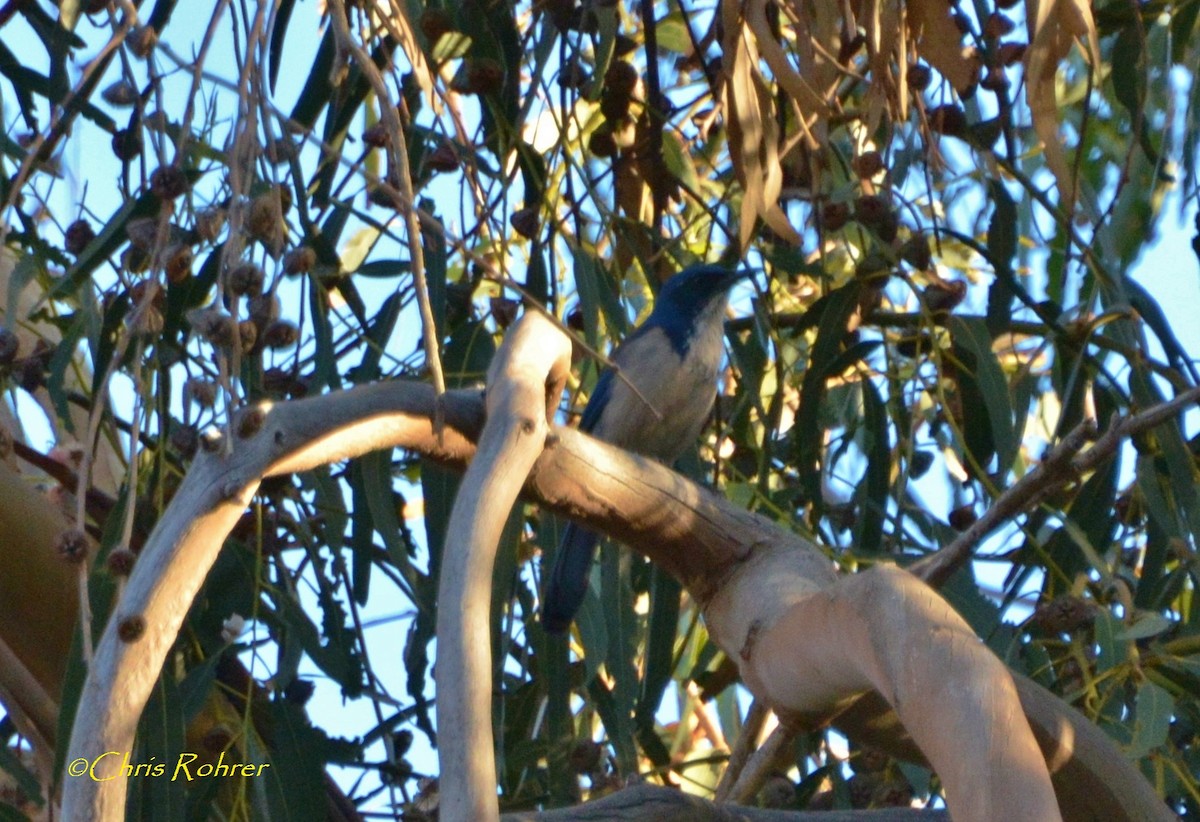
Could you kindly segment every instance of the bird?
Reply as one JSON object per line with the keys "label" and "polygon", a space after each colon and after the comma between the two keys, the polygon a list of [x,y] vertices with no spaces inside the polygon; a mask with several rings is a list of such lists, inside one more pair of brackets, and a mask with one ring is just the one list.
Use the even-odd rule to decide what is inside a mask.
{"label": "bird", "polygon": [[[746,274],[712,263],[691,266],[667,280],[661,289],[649,316],[609,357],[614,366],[603,370],[582,415],[578,429],[604,441],[670,465],[696,441],[708,417],[715,399],[719,366],[723,355],[724,320],[730,288]],[[544,592],[541,619],[545,631],[559,635],[569,628],[584,599],[599,537],[580,525],[567,524]]]}

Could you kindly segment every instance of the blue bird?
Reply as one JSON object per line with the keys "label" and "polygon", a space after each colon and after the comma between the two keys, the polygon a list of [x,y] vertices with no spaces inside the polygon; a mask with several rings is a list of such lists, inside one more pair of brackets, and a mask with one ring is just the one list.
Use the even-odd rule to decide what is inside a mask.
{"label": "blue bird", "polygon": [[[601,374],[581,419],[579,429],[599,439],[668,464],[679,458],[701,433],[715,399],[718,371],[723,353],[723,323],[730,287],[744,275],[716,265],[699,265],[688,268],[668,280],[659,293],[650,316],[610,355],[620,374],[610,367]],[[547,632],[561,633],[568,629],[584,599],[599,537],[581,526],[567,524],[546,588],[542,608],[542,622]]]}

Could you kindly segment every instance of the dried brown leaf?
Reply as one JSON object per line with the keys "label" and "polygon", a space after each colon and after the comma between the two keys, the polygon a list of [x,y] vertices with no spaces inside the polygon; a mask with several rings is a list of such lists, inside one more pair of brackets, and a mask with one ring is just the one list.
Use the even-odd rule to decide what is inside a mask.
{"label": "dried brown leaf", "polygon": [[915,43],[919,54],[949,80],[955,89],[960,91],[971,85],[978,70],[978,59],[973,49],[962,44],[962,35],[949,13],[948,0],[908,0],[906,7],[909,31]]}
{"label": "dried brown leaf", "polygon": [[1093,68],[1100,66],[1098,38],[1089,3],[1085,0],[1028,0],[1026,13],[1030,45],[1026,53],[1026,91],[1033,126],[1042,143],[1046,164],[1056,179],[1062,202],[1072,201],[1071,210],[1078,191],[1058,132],[1059,117],[1056,95],[1056,73],[1059,65],[1069,52],[1076,37],[1085,38],[1087,46],[1086,54]]}
{"label": "dried brown leaf", "polygon": [[777,126],[772,115],[772,100],[758,69],[758,54],[751,36],[751,29],[742,20],[738,2],[727,0],[721,5],[725,27],[724,60],[726,79],[723,104],[726,112],[732,161],[744,191],[740,217],[739,246],[747,248],[759,217],[779,236],[788,242],[799,245],[801,239],[778,204],[784,175],[780,163]]}

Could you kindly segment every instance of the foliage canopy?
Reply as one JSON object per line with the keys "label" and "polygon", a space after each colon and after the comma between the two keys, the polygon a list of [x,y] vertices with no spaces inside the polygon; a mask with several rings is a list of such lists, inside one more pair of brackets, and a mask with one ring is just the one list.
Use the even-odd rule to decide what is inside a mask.
{"label": "foliage canopy", "polygon": [[[546,307],[594,354],[628,332],[662,280],[696,260],[740,261],[762,272],[728,327],[729,365],[714,424],[683,469],[751,508],[813,535],[843,569],[914,560],[948,542],[1086,416],[1105,424],[1198,384],[1200,374],[1153,295],[1130,272],[1157,235],[1164,203],[1195,207],[1200,129],[1200,1],[1125,3],[906,0],[826,2],[331,2],[319,12],[296,1],[132,4],[66,1],[0,7],[0,198],[10,262],[0,368],[27,431],[30,395],[39,400],[61,448],[47,457],[17,427],[4,471],[65,488],[64,527],[87,534],[91,632],[100,630],[125,568],[166,506],[207,425],[225,425],[230,408],[405,375],[453,387],[478,382],[521,299]],[[277,774],[261,796],[139,781],[131,806],[231,807],[284,819],[326,802],[325,768],[338,764],[354,774],[351,801],[419,808],[429,789],[408,753],[416,735],[433,741],[430,677],[438,569],[456,478],[411,454],[375,454],[265,485],[210,577],[141,727],[139,757],[171,760],[184,738],[270,757]],[[1174,421],[1135,441],[1110,463],[1045,499],[979,547],[985,561],[961,570],[942,590],[1000,658],[1063,697],[1113,735],[1176,811],[1200,811],[1200,653],[1196,617],[1199,445]],[[610,549],[571,645],[549,641],[535,621],[541,570],[560,524],[529,507],[513,513],[494,589],[495,724],[504,808],[566,805],[640,774],[709,791],[741,716],[730,670],[672,579]],[[787,805],[883,803],[939,790],[929,774],[853,746],[848,771],[825,732],[799,738],[792,776],[765,800]],[[37,637],[1,636],[64,704],[63,741],[91,642],[77,634],[73,592],[50,603],[0,586],[0,610],[43,615]],[[305,713],[314,682],[371,705],[375,726],[344,740],[336,717]],[[36,804],[44,791],[6,744],[0,765]],[[596,377],[595,357],[585,357],[566,412],[581,408]],[[679,723],[663,726],[664,698],[675,701]],[[1197,261],[1183,258],[1169,277],[1192,276]],[[375,628],[363,613],[401,614]]]}

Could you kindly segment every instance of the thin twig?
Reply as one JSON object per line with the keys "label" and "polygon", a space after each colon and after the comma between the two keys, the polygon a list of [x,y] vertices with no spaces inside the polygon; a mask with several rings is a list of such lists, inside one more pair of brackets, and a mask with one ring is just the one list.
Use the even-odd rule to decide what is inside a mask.
{"label": "thin twig", "polygon": [[755,699],[748,710],[724,771],[715,792],[714,800],[718,803],[727,802],[734,788],[740,781],[741,775],[755,749],[764,724],[771,711],[761,700]]}
{"label": "thin twig", "polygon": [[[120,4],[125,13],[120,27],[83,71],[78,82],[63,99],[61,107],[63,115],[56,120],[45,135],[39,133],[28,148],[21,166],[9,185],[9,194],[0,211],[0,217],[8,213],[15,205],[21,195],[25,183],[39,161],[48,159],[60,140],[69,132],[73,116],[68,116],[71,106],[91,82],[94,74],[107,66],[112,53],[125,39],[129,31],[138,20],[137,10],[129,0],[121,0]],[[0,218],[0,247],[6,243],[9,230],[9,221]]]}
{"label": "thin twig", "polygon": [[[1168,421],[1200,400],[1200,386],[1183,392],[1172,399],[1140,413],[1115,419],[1103,434],[1098,436],[1095,421],[1085,420],[1068,433],[1046,456],[1041,463],[1001,494],[981,517],[946,547],[910,566],[909,570],[925,582],[936,587],[942,584],[971,558],[975,546],[989,533],[1021,512],[1031,509],[1053,492],[1074,482],[1083,474],[1093,470],[1113,456],[1124,441]],[[1093,442],[1092,447],[1080,454],[1087,442]]]}
{"label": "thin twig", "polygon": [[[446,391],[445,380],[440,360],[440,346],[430,301],[423,254],[420,222],[415,210],[415,197],[408,160],[408,149],[403,127],[387,86],[372,58],[353,37],[350,31],[344,0],[332,0],[328,7],[339,46],[353,55],[361,71],[370,84],[379,103],[381,117],[389,132],[387,147],[390,168],[394,171],[396,187],[381,186],[382,190],[392,199],[395,209],[404,215],[408,235],[411,266],[422,324],[422,333],[427,364],[437,396],[442,397]],[[441,430],[444,422],[439,400],[434,424],[437,430]]]}
{"label": "thin twig", "polygon": [[729,801],[736,804],[743,804],[749,801],[763,786],[770,775],[779,752],[792,743],[797,733],[782,722],[750,757],[729,794]]}

